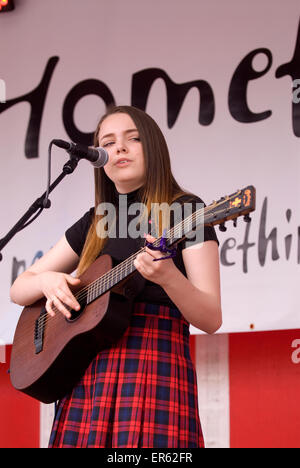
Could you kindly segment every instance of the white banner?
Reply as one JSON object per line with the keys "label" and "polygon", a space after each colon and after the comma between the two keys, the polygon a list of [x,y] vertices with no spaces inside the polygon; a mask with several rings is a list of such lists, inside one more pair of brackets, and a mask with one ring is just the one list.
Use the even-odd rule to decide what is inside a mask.
{"label": "white banner", "polygon": [[[219,232],[224,323],[221,332],[299,328],[299,305],[300,225],[299,207],[300,115],[300,10],[298,1],[255,0],[246,4],[237,0],[219,1],[191,0],[185,3],[172,0],[146,2],[142,0],[100,2],[96,0],[71,0],[46,2],[28,0],[17,4],[13,12],[0,14],[1,41],[0,46],[0,174],[1,224],[0,237],[4,237],[37,197],[46,189],[48,145],[54,137],[88,144],[98,120],[109,103],[136,105],[146,110],[160,125],[169,145],[174,175],[183,187],[196,193],[208,203],[251,184],[257,189],[257,208],[249,225],[239,219],[237,229],[229,222],[227,232]],[[0,265],[0,339],[10,344],[21,308],[10,302],[9,291],[12,280],[53,245],[70,225],[93,205],[93,170],[87,162],[81,162],[73,175],[67,177],[50,197],[52,206],[32,224],[14,238],[2,251],[3,259]],[[52,180],[59,174],[67,158],[63,150],[53,150]]]}

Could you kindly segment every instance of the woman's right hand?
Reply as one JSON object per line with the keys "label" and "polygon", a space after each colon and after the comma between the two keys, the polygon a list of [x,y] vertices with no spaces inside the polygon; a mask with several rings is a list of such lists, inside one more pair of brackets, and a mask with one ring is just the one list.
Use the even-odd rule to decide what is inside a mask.
{"label": "woman's right hand", "polygon": [[70,309],[79,310],[80,309],[80,305],[72,293],[69,286],[80,286],[80,279],[72,276],[68,274],[50,271],[38,273],[39,279],[40,287],[47,301],[45,307],[50,316],[55,316],[55,311],[59,311],[68,318],[71,318],[71,312],[64,306],[69,306]]}

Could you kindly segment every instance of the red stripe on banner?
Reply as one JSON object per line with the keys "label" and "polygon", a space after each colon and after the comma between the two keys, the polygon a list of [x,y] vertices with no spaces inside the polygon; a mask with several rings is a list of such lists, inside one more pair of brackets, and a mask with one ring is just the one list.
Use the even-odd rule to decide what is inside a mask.
{"label": "red stripe on banner", "polygon": [[8,373],[11,351],[11,346],[2,347],[1,353],[0,372],[0,426],[0,448],[39,448],[39,430],[40,404],[33,399],[17,391],[12,387]]}
{"label": "red stripe on banner", "polygon": [[261,332],[229,335],[230,401],[231,448],[300,448],[300,407],[299,403],[300,387],[300,330]]}

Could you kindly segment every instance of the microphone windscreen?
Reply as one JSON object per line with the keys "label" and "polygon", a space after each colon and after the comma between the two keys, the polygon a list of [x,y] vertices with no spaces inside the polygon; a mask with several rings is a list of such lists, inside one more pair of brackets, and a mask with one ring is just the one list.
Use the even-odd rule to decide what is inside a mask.
{"label": "microphone windscreen", "polygon": [[104,166],[108,161],[108,155],[107,151],[103,148],[102,147],[93,148],[98,152],[98,156],[97,160],[93,161],[92,163],[95,168],[99,168]]}

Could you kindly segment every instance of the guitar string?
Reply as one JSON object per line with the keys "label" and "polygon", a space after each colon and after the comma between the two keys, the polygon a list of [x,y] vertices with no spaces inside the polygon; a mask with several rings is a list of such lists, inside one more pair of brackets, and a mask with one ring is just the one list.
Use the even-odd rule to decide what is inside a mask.
{"label": "guitar string", "polygon": [[[170,239],[176,239],[182,232],[182,227],[186,227],[186,224],[191,225],[191,229],[193,229],[193,224],[198,218],[202,217],[205,211],[209,211],[213,208],[226,202],[231,199],[228,197],[218,203],[216,201],[215,205],[211,205],[202,209],[196,211],[168,231],[167,237]],[[79,291],[79,296],[75,297],[80,299],[85,296],[80,294],[86,291],[89,287],[91,291],[99,286],[99,282],[104,281],[104,285],[109,283],[111,279],[115,279],[116,273],[122,272],[120,273],[126,272],[127,268],[132,266],[129,260],[138,255],[141,251],[145,251],[143,247],[142,250],[137,252],[133,254],[120,264],[115,267],[110,271],[108,275],[106,274],[101,277],[97,279],[87,287]],[[160,237],[154,242],[154,246],[158,246],[161,239]],[[234,194],[235,197],[239,195]]]}
{"label": "guitar string", "polygon": [[[111,281],[117,279],[120,275],[130,269],[130,274],[133,266],[131,261],[140,253],[145,251],[145,247],[142,247],[139,251],[134,253],[124,261],[105,274],[101,277],[97,279],[92,283],[88,286],[79,291],[75,296],[78,301],[86,297],[87,294],[91,299],[95,293],[99,294],[99,285],[100,289],[104,289],[108,286]],[[168,231],[167,236],[170,240],[175,239],[182,230],[183,229],[179,226],[184,223],[184,228],[186,225],[190,225],[191,229],[193,228],[192,223],[204,214],[204,209],[195,212],[184,220],[182,223],[179,223]],[[160,238],[159,238],[153,243],[155,246],[159,246]]]}
{"label": "guitar string", "polygon": [[[45,315],[41,317],[39,317],[38,321],[38,325],[35,329],[37,334],[38,334],[42,331],[45,326],[47,322],[53,323],[54,322],[50,320],[53,319],[57,316],[64,318],[63,313],[62,315],[57,307],[54,307],[54,311],[59,313],[54,316],[50,316],[45,313]],[[98,291],[98,296],[100,296],[99,292]],[[68,310],[71,310],[71,308],[68,308]],[[103,294],[103,293],[104,292],[100,293]]]}
{"label": "guitar string", "polygon": [[[47,330],[51,329],[54,324],[54,320],[51,319],[57,319],[58,316],[60,318],[57,320],[66,320],[64,315],[60,313],[59,309],[56,307],[54,307],[54,311],[59,313],[54,314],[56,315],[55,316],[51,316],[46,312],[44,316],[40,317],[37,319],[39,323],[38,327],[35,327],[35,333],[40,333],[41,329],[45,329],[46,324],[48,323],[48,325]],[[32,324],[29,328],[31,329],[26,331],[32,335]],[[26,333],[27,336],[26,332],[24,329],[23,337]],[[145,250],[145,249],[146,248],[142,249]],[[69,322],[72,323],[72,322],[73,321]]]}
{"label": "guitar string", "polygon": [[[106,288],[110,281],[114,276],[115,272],[113,272],[105,278],[105,275],[95,281],[90,285],[82,290],[79,291],[79,297],[81,298],[85,296],[85,292],[92,292],[91,296],[97,292],[97,296],[99,296],[99,284],[104,281],[104,285]],[[218,203],[213,204],[201,210],[198,210],[191,215],[189,217],[185,218],[183,222],[179,223],[168,232],[174,231],[173,235],[179,228],[182,233],[182,226],[186,225],[192,219],[194,222],[199,216],[203,216],[202,212],[207,211],[218,206]],[[38,322],[38,327],[36,327],[37,334],[41,331],[41,328],[44,328],[48,320],[57,316],[57,314],[54,316],[46,315],[39,317]],[[127,271],[127,264],[130,259],[135,257],[141,252],[145,251],[145,248],[142,248],[141,250],[133,254],[128,259],[123,262],[123,267],[122,265],[120,269],[120,263],[115,269],[121,271]],[[230,197],[219,202],[220,205],[228,201]],[[54,311],[60,312],[58,308],[54,306]],[[157,244],[161,239],[157,239],[153,244]],[[73,310],[68,306],[66,306],[67,310]],[[170,236],[171,239],[175,237],[174,235]],[[216,214],[216,211],[211,214]],[[58,314],[58,316],[62,315],[63,314]],[[237,194],[233,195],[237,197]],[[102,294],[106,291],[104,291],[100,294]],[[95,299],[93,296],[93,300]]]}
{"label": "guitar string", "polygon": [[[129,257],[121,263],[115,267],[109,272],[96,280],[87,287],[91,288],[99,286],[99,281],[104,281],[104,284],[107,284],[113,279],[120,273],[126,272],[126,270],[132,268],[131,260],[146,249],[144,247],[139,250],[141,251],[136,252]],[[197,217],[203,216],[203,213],[198,213],[202,210],[198,210],[191,215],[189,217],[185,218],[183,222],[179,223],[168,231],[167,236],[168,239],[176,239],[182,230],[182,225],[190,224],[197,219]],[[159,246],[161,238],[160,236],[153,244],[155,246]],[[86,287],[85,289],[79,291],[79,294],[85,291]],[[80,299],[82,296],[79,295],[78,298]],[[203,212],[206,209],[202,209]]]}
{"label": "guitar string", "polygon": [[[102,283],[103,290],[107,287],[112,279],[116,279],[119,274],[125,272],[128,268],[128,262],[130,268],[130,261],[136,257],[139,253],[144,252],[146,248],[144,247],[137,252],[133,254],[120,264],[115,267],[109,272],[105,274],[86,287],[79,291],[75,297],[80,300],[86,296],[85,292],[91,297],[96,291],[99,296],[99,290],[97,292],[97,288],[99,289],[99,283],[103,282]],[[199,218],[203,216],[205,210],[208,211],[211,209],[211,204],[210,206],[196,211],[168,231],[168,236],[171,240],[175,238],[175,231],[178,235],[182,230],[182,225],[185,227],[191,224]],[[49,313],[44,313],[46,314],[38,318],[38,327],[35,327],[36,332],[39,333],[45,327],[46,323],[57,316],[61,315],[64,319],[64,317],[61,313],[51,317]],[[158,247],[161,238],[158,238],[153,244]],[[54,312],[60,312],[58,308],[54,306]],[[68,310],[72,310],[70,307],[65,305]],[[117,270],[117,275],[115,274]],[[105,292],[104,290],[102,294]],[[132,262],[131,265],[132,268]]]}
{"label": "guitar string", "polygon": [[[130,260],[137,256],[141,252],[145,251],[145,246],[137,252],[133,254],[120,264],[113,268],[109,273],[109,275],[105,274],[101,277],[96,280],[88,286],[84,288],[77,293],[79,294],[78,298],[83,298],[86,292],[90,292],[91,287],[93,294],[99,285],[104,279],[104,285],[106,288],[111,279],[114,278],[115,272],[114,270],[118,270],[122,272],[126,271],[127,267],[126,263]],[[172,236],[170,236],[170,239],[175,238],[174,234],[176,234],[180,228],[180,232],[182,232],[182,227],[189,223],[190,221],[194,222],[197,218],[202,217],[204,212],[207,211],[209,212],[217,207],[230,200],[229,196],[228,198],[209,206],[202,209],[198,210],[191,215],[186,218],[168,231],[168,233],[174,231]],[[59,317],[65,319],[64,315],[60,313],[54,315],[56,316],[51,316],[46,311],[45,315],[38,318],[38,327],[35,327],[35,331],[38,333],[43,329],[48,321],[54,322],[50,320]],[[161,238],[158,238],[153,244],[158,246]],[[220,211],[209,213],[210,214],[215,215],[222,212]],[[60,312],[58,308],[54,306],[54,312]],[[66,310],[72,310],[68,305]],[[238,196],[238,194],[234,194],[234,197]],[[105,292],[104,290],[102,294]],[[99,290],[98,293],[99,296]]]}
{"label": "guitar string", "polygon": [[[83,298],[85,296],[85,292],[90,292],[94,293],[97,291],[97,287],[99,287],[99,283],[104,280],[104,285],[106,288],[110,281],[114,276],[115,272],[112,270],[118,270],[122,272],[127,271],[127,265],[124,264],[136,256],[141,252],[145,251],[145,247],[133,254],[128,258],[109,272],[111,274],[105,277],[106,274],[96,280],[88,286],[84,288],[78,292],[79,298]],[[205,211],[209,211],[219,205],[216,203],[215,205],[211,205],[202,209],[198,210],[178,224],[174,227],[169,230],[169,233],[174,230],[174,234],[176,230],[180,229],[180,232],[182,232],[182,227],[189,222],[197,220]],[[63,314],[59,313],[54,316],[50,316],[49,314],[45,313],[46,314],[38,318],[38,327],[36,327],[37,334],[45,327],[46,323],[57,316],[62,316],[60,317],[65,318]],[[224,199],[218,204],[220,205],[228,201],[228,199]],[[159,238],[153,243],[159,245],[160,239]],[[58,308],[54,306],[54,312],[60,312]],[[66,306],[67,310],[73,310],[68,306]],[[173,234],[169,239],[176,238]],[[219,212],[214,212],[210,214],[214,215]],[[100,295],[98,290],[97,294]],[[104,291],[100,294],[102,294],[106,291]]]}

